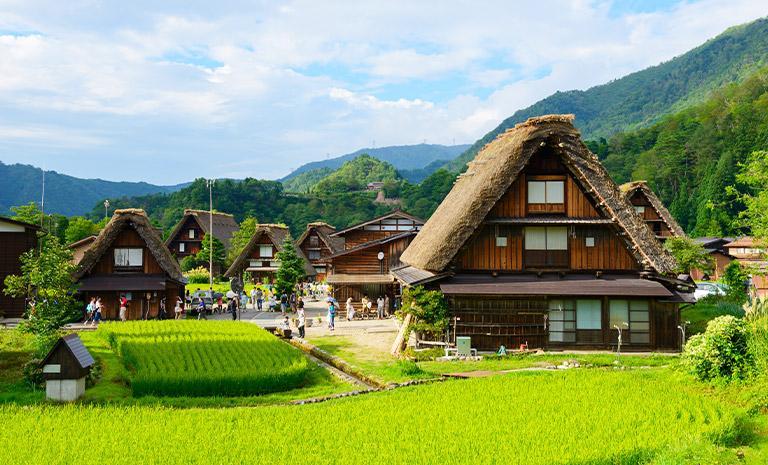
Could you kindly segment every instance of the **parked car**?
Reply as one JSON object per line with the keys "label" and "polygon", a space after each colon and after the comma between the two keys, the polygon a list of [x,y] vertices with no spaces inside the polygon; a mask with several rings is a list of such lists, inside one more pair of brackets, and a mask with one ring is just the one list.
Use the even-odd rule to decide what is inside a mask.
{"label": "parked car", "polygon": [[705,282],[700,282],[702,283],[697,283],[696,289],[694,293],[694,297],[698,300],[708,296],[717,295],[725,295],[726,293],[727,287],[721,284]]}
{"label": "parked car", "polygon": [[[189,310],[189,314],[194,316],[197,315],[201,297],[193,297],[190,304],[188,308]],[[211,313],[213,308],[213,300],[209,297],[202,297],[205,307],[206,313]]]}

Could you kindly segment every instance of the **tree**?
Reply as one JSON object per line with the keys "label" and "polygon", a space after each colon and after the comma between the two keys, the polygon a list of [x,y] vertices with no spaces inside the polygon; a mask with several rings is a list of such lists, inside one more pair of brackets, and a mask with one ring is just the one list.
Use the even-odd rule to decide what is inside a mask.
{"label": "tree", "polygon": [[241,222],[238,230],[233,235],[230,242],[230,248],[227,254],[227,263],[231,264],[237,258],[256,232],[258,221],[255,217],[247,217]]}
{"label": "tree", "polygon": [[76,267],[72,262],[72,252],[54,236],[47,235],[40,238],[41,244],[40,251],[33,249],[21,254],[21,275],[9,275],[5,280],[5,293],[9,296],[34,300],[34,306],[30,306],[28,318],[24,323],[24,328],[38,336],[48,335],[79,316],[77,303],[74,297],[77,287],[72,277]]}
{"label": "tree", "polygon": [[88,219],[80,216],[69,218],[69,222],[64,233],[65,242],[69,244],[73,243],[89,236],[97,234],[100,228],[95,223]]}
{"label": "tree", "polygon": [[25,222],[30,224],[39,225],[41,224],[42,213],[35,202],[30,202],[24,205],[11,207],[10,209],[14,214],[12,217],[13,220]]}
{"label": "tree", "polygon": [[728,299],[738,304],[742,304],[747,301],[748,297],[747,289],[747,285],[749,278],[749,270],[737,260],[734,260],[725,267],[723,275],[723,282],[728,288],[726,295]]}
{"label": "tree", "polygon": [[201,264],[207,268],[211,257],[210,253],[211,247],[211,239],[213,244],[213,249],[212,260],[214,265],[223,268],[226,258],[226,252],[222,242],[211,234],[205,234],[205,235],[201,243],[201,250],[196,255],[197,263]]}
{"label": "tree", "polygon": [[276,277],[276,286],[279,293],[283,293],[290,294],[293,290],[298,282],[305,276],[305,267],[303,259],[298,255],[290,235],[288,235],[283,243],[282,248],[276,255],[276,259],[280,262]]}
{"label": "tree", "polygon": [[757,151],[751,153],[747,158],[746,162],[740,165],[740,170],[736,177],[737,181],[743,184],[748,188],[748,192],[742,195],[741,199],[746,207],[739,217],[743,220],[742,225],[747,227],[755,238],[764,241],[768,240],[768,151]]}
{"label": "tree", "polygon": [[714,261],[712,257],[701,244],[699,244],[687,237],[671,237],[666,240],[663,247],[672,254],[677,263],[677,267],[675,271],[678,273],[690,273],[691,270],[696,269],[700,270],[706,273],[710,273],[714,266]]}

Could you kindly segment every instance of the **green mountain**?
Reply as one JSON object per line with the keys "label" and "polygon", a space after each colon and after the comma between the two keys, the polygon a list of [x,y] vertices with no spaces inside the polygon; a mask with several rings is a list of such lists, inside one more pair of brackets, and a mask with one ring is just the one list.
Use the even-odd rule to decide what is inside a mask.
{"label": "green mountain", "polygon": [[716,91],[704,102],[664,118],[650,127],[615,135],[609,140],[589,142],[590,149],[600,157],[608,170],[617,182],[640,179],[647,180],[685,230],[694,235],[710,235],[715,236],[744,233],[736,220],[743,207],[737,200],[737,193],[746,190],[734,180],[740,165],[752,151],[768,150],[768,66],[756,72],[741,82],[726,86]]}
{"label": "green mountain", "polygon": [[336,169],[346,162],[356,158],[360,155],[365,154],[385,162],[389,163],[399,170],[413,170],[423,168],[436,160],[451,160],[469,148],[469,145],[460,145],[448,146],[432,144],[419,144],[415,145],[394,146],[375,148],[366,148],[344,155],[325,160],[308,163],[295,170],[279,181],[285,182],[305,172],[321,168],[327,168]]}
{"label": "green mountain", "polygon": [[494,139],[499,134],[530,117],[545,114],[572,113],[576,115],[575,123],[580,129],[585,139],[598,139],[622,131],[646,127],[658,121],[664,116],[704,100],[713,90],[726,84],[738,81],[768,62],[768,19],[761,19],[751,23],[731,28],[700,46],[669,61],[626,76],[611,82],[582,91],[557,92],[527,108],[517,111],[455,159],[445,165],[447,169],[460,172],[482,147]]}
{"label": "green mountain", "polygon": [[401,178],[394,166],[386,162],[381,161],[367,154],[362,154],[355,158],[346,162],[337,170],[323,178],[312,187],[312,192],[322,194],[352,192],[366,190],[368,183],[377,182],[396,181]]}
{"label": "green mountain", "polygon": [[[47,213],[57,213],[69,216],[89,213],[95,204],[109,198],[133,196],[162,192],[173,192],[187,185],[167,186],[159,186],[141,182],[115,182],[98,179],[83,179],[61,174],[54,171],[45,171],[45,209]],[[0,215],[8,215],[10,207],[26,204],[33,201],[39,202],[41,198],[43,170],[29,165],[15,164],[7,165],[0,162],[0,199]]]}
{"label": "green mountain", "polygon": [[328,176],[335,171],[333,168],[327,167],[320,167],[303,172],[282,182],[286,192],[304,193],[308,193],[319,181]]}

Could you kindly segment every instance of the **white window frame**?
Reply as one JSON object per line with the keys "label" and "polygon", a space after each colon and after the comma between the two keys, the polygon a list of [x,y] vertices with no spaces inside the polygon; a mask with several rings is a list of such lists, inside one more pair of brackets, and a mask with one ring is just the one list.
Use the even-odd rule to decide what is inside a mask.
{"label": "white window frame", "polygon": [[185,243],[181,242],[180,244],[179,242],[179,251],[180,253],[184,253],[186,252],[185,247]]}
{"label": "white window frame", "polygon": [[[562,226],[534,226],[534,227],[524,227],[525,246],[525,250],[532,250],[557,251],[568,250],[568,227]],[[559,239],[564,239],[561,245]],[[543,239],[538,234],[543,234]]]}
{"label": "white window frame", "polygon": [[188,238],[191,239],[195,239],[195,230],[193,229],[189,229],[188,234]]}
{"label": "white window frame", "polygon": [[564,204],[565,200],[565,180],[530,180],[527,184],[527,200],[529,204]]}
{"label": "white window frame", "polygon": [[138,268],[143,266],[143,248],[114,248],[114,263],[116,268]]}
{"label": "white window frame", "polygon": [[[272,258],[274,254],[273,250],[273,246],[271,245],[263,244],[265,245],[259,245],[259,256],[263,258]],[[268,249],[268,253],[263,253]]]}

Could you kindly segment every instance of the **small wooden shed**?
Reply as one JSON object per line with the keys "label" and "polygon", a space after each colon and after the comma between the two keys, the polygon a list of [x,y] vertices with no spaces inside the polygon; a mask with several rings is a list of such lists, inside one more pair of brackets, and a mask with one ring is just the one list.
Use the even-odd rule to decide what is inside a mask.
{"label": "small wooden shed", "polygon": [[83,395],[85,388],[85,379],[95,361],[77,334],[70,334],[60,338],[42,362],[43,375],[46,382],[46,397],[53,400],[64,401],[74,401]]}

